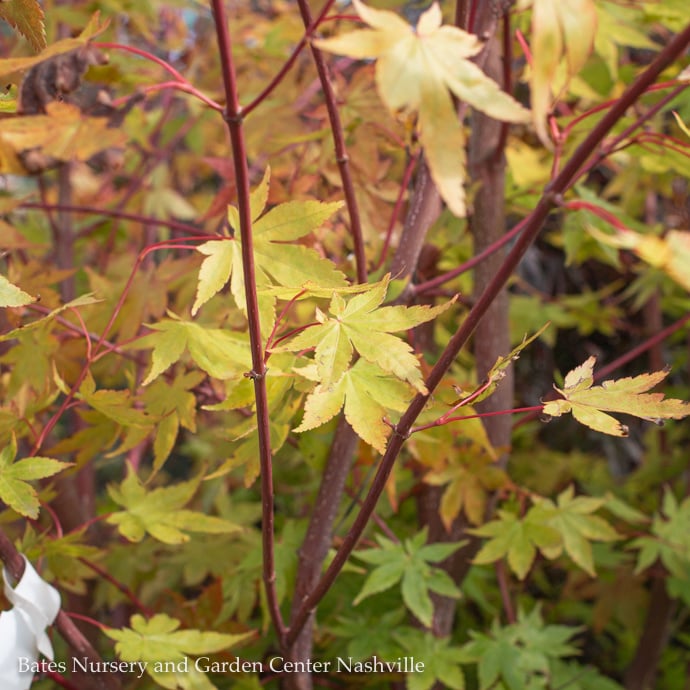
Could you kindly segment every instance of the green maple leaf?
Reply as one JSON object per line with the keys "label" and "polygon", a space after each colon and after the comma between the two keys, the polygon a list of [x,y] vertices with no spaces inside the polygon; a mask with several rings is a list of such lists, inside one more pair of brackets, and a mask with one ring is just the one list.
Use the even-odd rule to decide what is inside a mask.
{"label": "green maple leaf", "polygon": [[328,388],[339,381],[350,365],[355,351],[367,361],[376,365],[383,371],[411,384],[420,392],[426,392],[419,366],[419,362],[408,343],[391,333],[409,329],[431,320],[447,309],[453,301],[435,307],[421,306],[380,306],[386,297],[389,281],[388,276],[365,293],[354,296],[347,301],[338,293],[334,293],[330,303],[328,315],[317,309],[316,316],[318,324],[302,332],[281,349],[296,351],[315,348],[314,359],[318,380],[322,387]]}
{"label": "green maple leaf", "polygon": [[[412,389],[403,382],[381,371],[379,367],[360,359],[340,377],[336,383],[329,386],[321,383],[309,394],[305,402],[302,422],[294,431],[301,432],[321,426],[330,420],[344,407],[345,417],[358,436],[380,452],[384,452],[391,429],[385,420],[388,410],[402,411],[413,395]],[[313,379],[318,375],[310,369],[300,369],[298,372]]]}
{"label": "green maple leaf", "polygon": [[469,530],[474,535],[492,537],[480,550],[473,562],[479,564],[491,563],[507,555],[509,567],[520,579],[524,579],[539,550],[544,557],[552,560],[559,557],[564,550],[577,565],[591,575],[595,575],[590,541],[611,541],[621,538],[605,519],[591,514],[606,504],[606,499],[575,496],[571,485],[558,496],[556,504],[547,499],[535,499],[535,504],[522,519],[510,511],[498,511],[499,518],[477,528]]}
{"label": "green maple leaf", "polygon": [[361,18],[372,29],[358,30],[339,36],[313,42],[318,48],[358,59],[377,58],[376,83],[383,102],[394,113],[401,111],[418,113],[419,135],[433,180],[450,209],[457,215],[465,215],[465,201],[463,187],[465,172],[464,135],[451,94],[491,117],[510,122],[525,122],[529,120],[529,112],[508,95],[477,66],[469,59],[482,51],[483,43],[478,37],[453,26],[441,26],[442,17],[439,5],[435,3],[421,15],[415,29],[393,12],[374,9],[354,0],[354,7]]}
{"label": "green maple leaf", "polygon": [[468,656],[463,649],[452,645],[450,637],[440,638],[427,631],[423,631],[410,628],[404,628],[393,633],[394,639],[411,655],[417,658],[424,659],[424,671],[409,674],[406,680],[406,686],[408,690],[428,690],[438,683],[453,690],[463,690],[465,686],[465,679],[459,664],[468,663]]}
{"label": "green maple leaf", "polygon": [[[339,202],[325,203],[314,201],[298,201],[281,204],[263,213],[268,196],[269,169],[263,179],[250,196],[255,267],[257,289],[276,284],[288,287],[300,288],[307,283],[314,282],[324,287],[343,287],[347,284],[344,274],[336,270],[332,262],[322,258],[312,249],[292,242],[317,229],[343,205]],[[197,247],[198,251],[206,256],[199,271],[197,295],[192,310],[193,315],[230,281],[230,289],[238,307],[246,313],[246,309],[241,240],[239,233],[240,222],[238,210],[231,206],[227,208],[230,226],[236,231],[235,237],[209,241]],[[259,294],[260,309],[262,313],[262,327],[271,322],[267,315],[273,311],[274,297],[268,294]]]}
{"label": "green maple leaf", "polygon": [[155,333],[138,340],[136,347],[153,347],[151,368],[142,385],[148,385],[182,357],[186,349],[195,363],[211,377],[221,379],[236,378],[251,368],[251,356],[247,337],[224,329],[207,328],[192,322],[170,319],[149,326]]}
{"label": "green maple leaf", "polygon": [[68,589],[73,592],[85,595],[87,591],[86,581],[93,578],[95,574],[93,570],[84,563],[82,559],[93,562],[102,557],[104,553],[101,549],[87,543],[86,528],[82,528],[68,533],[60,537],[43,533],[39,535],[28,526],[22,538],[21,550],[31,562],[41,559],[44,564],[42,577],[48,581],[54,579],[60,581],[60,586]]}
{"label": "green maple leaf", "polygon": [[431,627],[433,616],[433,605],[429,592],[433,591],[444,596],[456,598],[460,596],[460,592],[445,571],[429,566],[445,559],[461,546],[461,542],[426,544],[426,531],[422,531],[412,539],[408,539],[403,543],[397,543],[382,537],[377,538],[380,548],[358,551],[354,555],[359,559],[376,566],[368,576],[360,592],[353,603],[356,605],[369,596],[389,589],[400,582],[403,600],[405,604],[415,617],[427,627]]}
{"label": "green maple leaf", "polygon": [[637,574],[660,560],[672,576],[687,582],[690,577],[690,498],[685,498],[680,505],[672,492],[668,489],[664,495],[662,510],[654,516],[651,528],[651,536],[638,537],[630,544],[630,548],[639,549],[638,560],[635,571]]}
{"label": "green maple leaf", "polygon": [[[575,563],[594,578],[595,572],[590,541],[613,541],[620,539],[620,535],[602,518],[592,514],[607,503],[606,499],[581,496],[574,497],[574,488],[570,486],[558,496],[556,504],[547,499],[541,499],[528,511],[534,521],[542,522],[558,532],[561,538],[562,548]],[[561,552],[560,545],[542,550],[547,558],[557,558]]]}
{"label": "green maple leaf", "polygon": [[462,648],[467,660],[473,661],[478,664],[479,685],[482,690],[495,687],[498,680],[502,682],[502,686],[512,690],[527,688],[545,687],[543,682],[549,677],[553,661],[579,653],[569,641],[580,629],[558,625],[544,625],[539,608],[535,607],[531,614],[526,615],[520,610],[517,622],[504,627],[495,622],[489,635],[472,631],[470,635],[474,639]]}
{"label": "green maple leaf", "polygon": [[34,519],[38,518],[39,510],[39,502],[37,492],[28,482],[32,480],[41,479],[52,476],[73,464],[45,457],[29,457],[14,463],[17,450],[16,439],[13,434],[10,442],[0,453],[0,500],[21,515]]}
{"label": "green maple leaf", "polygon": [[665,370],[622,379],[605,381],[599,386],[593,386],[593,370],[596,358],[592,356],[581,365],[566,375],[563,389],[555,388],[564,398],[544,403],[543,413],[554,418],[569,412],[581,423],[597,431],[616,436],[628,436],[628,428],[606,412],[619,412],[652,421],[667,419],[679,419],[690,415],[690,403],[674,399],[664,399],[664,393],[646,393],[665,379],[668,374]]}
{"label": "green maple leaf", "polygon": [[70,437],[62,439],[51,448],[51,453],[55,455],[62,455],[73,452],[76,465],[81,466],[95,457],[101,455],[112,447],[121,435],[122,427],[113,420],[106,417],[96,410],[88,409],[79,409],[78,414],[82,423],[82,427]]}
{"label": "green maple leaf", "polygon": [[535,519],[529,513],[522,519],[512,512],[499,509],[497,518],[477,528],[468,529],[468,533],[489,538],[472,561],[476,564],[485,564],[492,563],[506,556],[509,566],[519,579],[525,578],[536,556],[538,549],[542,551],[559,547],[561,542],[560,534],[553,528]]}
{"label": "green maple leaf", "polygon": [[108,485],[108,492],[114,502],[126,510],[111,513],[107,519],[110,524],[116,525],[121,534],[129,540],[135,542],[141,541],[146,533],[166,544],[180,544],[189,540],[189,536],[186,532],[197,532],[219,534],[234,532],[242,528],[228,521],[191,510],[183,509],[195,493],[201,481],[201,477],[172,486],[147,491],[130,465],[127,476],[120,486]]}
{"label": "green maple leaf", "polygon": [[119,630],[111,628],[103,629],[110,638],[117,641],[116,650],[121,659],[128,661],[183,661],[187,654],[197,655],[217,652],[235,645],[251,637],[253,633],[247,633],[236,635],[190,629],[186,630],[178,630],[181,622],[164,614],[157,614],[148,620],[136,613],[131,619],[131,628]]}
{"label": "green maple leaf", "polygon": [[339,617],[337,624],[328,627],[329,632],[341,640],[347,640],[347,654],[355,660],[365,660],[371,657],[373,652],[379,657],[395,659],[399,655],[399,648],[394,639],[394,633],[399,630],[407,615],[404,608],[400,607],[384,612],[374,609],[368,609],[346,616]]}
{"label": "green maple leaf", "polygon": [[186,672],[166,672],[156,671],[154,665],[158,662],[171,662],[179,664],[185,661],[188,655],[208,655],[235,646],[247,640],[254,633],[228,634],[192,629],[178,630],[181,622],[164,614],[157,614],[147,621],[143,616],[137,614],[131,617],[131,628],[122,629],[104,628],[105,635],[116,641],[115,649],[121,660],[129,662],[147,662],[146,672],[163,687],[173,690],[180,688],[187,690],[211,690],[215,687],[201,671],[196,670],[194,664],[189,664]]}
{"label": "green maple leaf", "polygon": [[148,411],[161,420],[156,426],[154,445],[154,457],[152,471],[152,476],[159,471],[171,453],[178,435],[180,426],[192,432],[196,432],[196,398],[190,390],[201,382],[205,375],[201,372],[188,372],[177,376],[172,382],[160,377],[148,386],[142,397]]}
{"label": "green maple leaf", "polygon": [[[110,390],[106,389],[96,390],[96,384],[90,372],[88,372],[75,397],[85,402],[92,408],[118,424],[127,427],[151,427],[156,420],[148,415],[143,411],[135,408],[129,390]],[[64,382],[60,382],[60,388],[66,393],[67,388]],[[55,377],[59,378],[56,372]]]}

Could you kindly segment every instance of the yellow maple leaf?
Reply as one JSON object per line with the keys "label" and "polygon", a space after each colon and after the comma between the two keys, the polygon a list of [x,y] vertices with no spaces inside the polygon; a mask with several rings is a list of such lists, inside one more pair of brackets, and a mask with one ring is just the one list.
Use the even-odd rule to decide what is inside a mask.
{"label": "yellow maple leaf", "polygon": [[45,20],[44,12],[38,0],[4,0],[0,5],[0,17],[7,22],[24,36],[36,51],[40,51],[46,47]]}
{"label": "yellow maple leaf", "polygon": [[126,144],[127,136],[121,129],[109,127],[108,119],[101,117],[91,117],[82,113],[77,106],[60,102],[51,102],[46,107],[46,114],[24,116],[4,121],[0,137],[3,146],[8,146],[18,154],[36,150],[44,156],[60,161],[88,160],[92,156],[108,147],[118,147]]}
{"label": "yellow maple leaf", "polygon": [[647,235],[621,228],[616,230],[615,235],[609,235],[599,231],[595,228],[589,227],[589,231],[597,240],[614,247],[633,251],[637,256],[650,265],[663,271],[686,290],[690,291],[690,232],[681,230],[670,230],[662,237]]}
{"label": "yellow maple leaf", "polygon": [[558,68],[564,56],[566,59],[568,76],[573,76],[583,67],[593,47],[597,24],[597,15],[594,0],[519,0],[517,9],[522,11],[532,6],[532,42],[531,103],[535,126],[540,139],[545,143],[550,141],[546,121],[552,106],[552,96],[551,92]]}
{"label": "yellow maple leaf", "polygon": [[569,412],[581,423],[597,431],[616,436],[628,436],[628,428],[606,412],[619,412],[655,422],[665,419],[679,419],[690,415],[690,403],[674,399],[664,399],[664,393],[646,393],[665,379],[668,374],[666,370],[615,380],[604,381],[600,386],[593,386],[593,370],[596,358],[592,356],[581,365],[569,372],[565,378],[563,389],[555,388],[564,398],[545,403],[543,409],[544,414],[553,417],[558,417]]}
{"label": "yellow maple leaf", "polygon": [[421,15],[415,28],[393,12],[371,9],[358,0],[353,0],[357,13],[371,29],[356,30],[346,34],[313,42],[317,48],[359,59],[376,58],[376,83],[383,102],[394,113],[418,113],[417,127],[432,177],[448,207],[458,216],[465,214],[465,197],[463,187],[466,166],[464,149],[465,139],[451,95],[494,118],[509,122],[528,122],[530,113],[503,90],[469,59],[480,52],[483,46],[478,37],[453,26],[441,25],[442,17],[439,5],[435,3]]}

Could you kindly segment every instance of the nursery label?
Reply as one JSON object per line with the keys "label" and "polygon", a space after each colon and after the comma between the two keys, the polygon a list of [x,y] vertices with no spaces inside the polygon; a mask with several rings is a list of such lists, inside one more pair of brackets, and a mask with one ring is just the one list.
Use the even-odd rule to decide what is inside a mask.
{"label": "nursery label", "polygon": [[[261,673],[267,670],[279,674],[300,673],[409,673],[424,673],[426,663],[416,660],[411,656],[400,657],[393,661],[383,660],[376,656],[363,660],[357,660],[352,657],[340,657],[327,661],[315,661],[311,660],[296,662],[289,661],[281,657],[274,657],[267,663],[235,660],[228,662],[211,661],[209,657],[203,656],[194,660],[193,664],[194,670],[204,673],[241,673],[252,672]],[[134,674],[139,679],[149,670],[155,673],[185,673],[190,671],[190,661],[186,658],[178,662],[167,661],[153,662],[140,661],[132,662],[114,660],[106,661],[94,661],[87,658],[72,658],[70,664],[64,661],[34,660],[28,657],[18,657],[18,670],[23,673],[66,673],[68,669],[72,672]]]}

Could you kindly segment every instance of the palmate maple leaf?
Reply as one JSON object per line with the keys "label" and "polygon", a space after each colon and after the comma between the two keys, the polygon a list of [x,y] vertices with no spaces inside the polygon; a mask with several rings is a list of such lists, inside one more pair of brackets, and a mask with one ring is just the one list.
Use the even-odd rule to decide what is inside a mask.
{"label": "palmate maple leaf", "polygon": [[317,379],[322,386],[328,387],[336,383],[349,368],[355,351],[366,360],[376,365],[383,371],[411,384],[420,392],[426,392],[418,360],[409,344],[392,333],[413,328],[433,319],[450,307],[454,299],[435,307],[423,306],[381,306],[386,296],[390,280],[389,274],[382,281],[371,286],[368,292],[358,295],[346,301],[337,292],[333,294],[327,315],[317,308],[316,314],[317,324],[299,334],[281,349],[293,351],[315,348],[315,360]]}
{"label": "palmate maple leaf", "polygon": [[566,375],[563,389],[555,388],[564,398],[544,403],[543,413],[554,418],[570,412],[581,423],[597,431],[616,436],[628,436],[628,428],[606,412],[618,412],[638,417],[650,421],[669,419],[679,419],[690,415],[690,403],[675,399],[664,399],[664,393],[646,393],[665,379],[668,374],[666,370],[615,380],[604,381],[600,386],[593,386],[593,370],[596,358],[592,357]]}
{"label": "palmate maple leaf", "polygon": [[432,177],[448,207],[458,216],[465,215],[465,202],[463,186],[465,171],[464,135],[451,95],[494,118],[509,122],[526,122],[530,120],[529,112],[505,92],[469,59],[481,52],[483,44],[478,37],[453,26],[441,26],[441,9],[436,2],[421,15],[415,28],[391,11],[373,9],[356,0],[352,2],[361,19],[372,28],[360,30],[314,42],[317,48],[359,59],[376,58],[376,83],[382,100],[392,112],[417,113],[419,134]]}
{"label": "palmate maple leaf", "polygon": [[[259,290],[259,307],[262,330],[269,333],[274,323],[274,297],[265,289],[276,285],[301,289],[305,284],[313,282],[325,287],[338,288],[347,286],[345,275],[334,267],[332,262],[319,256],[315,250],[294,242],[317,229],[342,206],[342,202],[296,201],[287,202],[266,210],[269,191],[270,169],[267,169],[261,183],[251,192],[250,199],[256,279]],[[239,308],[246,313],[244,277],[242,267],[242,241],[239,231],[234,237],[208,241],[198,246],[197,251],[206,256],[200,268],[196,298],[192,310],[193,317],[203,305],[230,283],[230,290]],[[230,205],[227,210],[229,224],[236,231],[241,227],[238,209]]]}

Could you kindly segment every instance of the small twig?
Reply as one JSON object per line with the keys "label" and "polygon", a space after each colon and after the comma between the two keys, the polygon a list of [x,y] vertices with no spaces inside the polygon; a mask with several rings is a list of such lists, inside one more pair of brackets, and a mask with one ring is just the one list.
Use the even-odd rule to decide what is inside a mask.
{"label": "small twig", "polygon": [[306,293],[306,289],[304,289],[299,291],[296,295],[292,297],[282,310],[275,320],[273,327],[266,341],[264,362],[266,362],[270,355],[270,349],[278,342],[294,333],[294,331],[280,338],[274,343],[275,335],[279,324],[285,317],[296,301],[300,297]]}
{"label": "small twig", "polygon": [[[322,52],[312,44],[309,45],[321,84],[330,123],[331,132],[333,137],[337,163],[339,170],[347,209],[350,220],[350,232],[353,242],[357,279],[359,283],[367,283],[367,270],[365,249],[360,214],[355,192],[343,128],[329,71]],[[314,23],[307,0],[298,0],[298,6],[306,31],[309,32]],[[335,0],[328,0],[325,7],[329,7]]]}
{"label": "small twig", "polygon": [[411,295],[416,296],[431,292],[457,277],[472,269],[514,239],[524,228],[529,220],[529,216],[517,224],[508,232],[481,252],[477,254],[467,261],[461,264],[452,270],[427,281],[411,286]]}
{"label": "small twig", "polygon": [[485,418],[505,415],[509,415],[527,412],[537,412],[543,410],[543,404],[537,406],[533,406],[503,410],[484,412],[471,415],[455,416],[441,418],[431,423],[411,428],[409,433],[412,434],[432,428],[450,423],[472,419]]}
{"label": "small twig", "polygon": [[[174,80],[148,85],[139,89],[140,93],[149,94],[168,89],[177,90],[192,95],[209,107],[219,112],[223,112],[223,106],[212,99],[206,96],[189,83]],[[113,102],[113,106],[117,107],[122,102],[126,102],[131,97],[127,96],[122,99]]]}
{"label": "small twig", "polygon": [[127,597],[130,602],[147,617],[153,616],[155,611],[144,604],[140,600],[129,587],[119,581],[115,578],[107,571],[91,561],[84,558],[78,558],[83,564],[98,574],[102,578],[111,584]]}
{"label": "small twig", "polygon": [[254,385],[259,453],[261,472],[263,577],[269,611],[281,648],[284,647],[285,627],[279,605],[276,587],[274,518],[274,496],[270,431],[270,418],[265,376],[266,371],[260,326],[250,202],[249,173],[243,126],[243,113],[239,103],[232,47],[223,0],[211,0],[226,99],[225,120],[232,144],[240,227],[243,272]]}
{"label": "small twig", "polygon": [[324,6],[315,20],[311,21],[307,27],[304,34],[283,66],[276,74],[270,82],[253,101],[246,106],[243,110],[244,117],[247,117],[257,106],[261,104],[282,81],[294,64],[294,63],[319,25],[324,21],[326,13],[329,11],[335,0],[329,0]]}
{"label": "small twig", "polygon": [[194,95],[206,104],[218,111],[222,111],[223,107],[212,99],[206,96],[197,89],[177,70],[164,60],[149,52],[131,45],[117,43],[101,42],[97,42],[93,44],[96,48],[119,50],[129,52],[146,59],[160,66],[168,72],[174,77],[175,81],[166,83],[167,87],[174,86]]}
{"label": "small twig", "polygon": [[[208,233],[190,224],[173,220],[167,220],[153,217],[94,206],[84,205],[66,205],[32,202],[23,202],[18,206],[22,208],[49,211],[65,211],[90,215],[101,215],[144,224],[153,224],[184,232],[190,235],[195,235],[201,238],[213,239]],[[82,236],[83,231],[77,234]]]}

